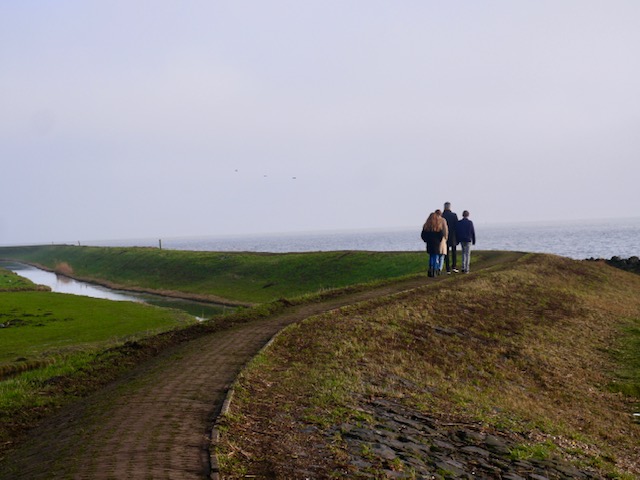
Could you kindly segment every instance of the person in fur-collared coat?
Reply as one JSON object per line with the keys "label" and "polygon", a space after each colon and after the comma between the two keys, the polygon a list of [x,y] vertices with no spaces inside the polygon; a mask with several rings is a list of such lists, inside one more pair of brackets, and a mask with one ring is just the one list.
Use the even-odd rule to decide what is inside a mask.
{"label": "person in fur-collared coat", "polygon": [[429,265],[428,276],[433,277],[440,274],[442,267],[442,263],[443,255],[446,254],[446,240],[448,236],[448,231],[446,222],[441,216],[441,212],[437,210],[431,213],[423,226],[422,237],[426,244],[426,249],[429,256]]}
{"label": "person in fur-collared coat", "polygon": [[443,232],[443,239],[441,240],[439,254],[440,252],[440,257],[438,263],[440,273],[443,269],[445,261],[445,258],[448,252],[448,247],[449,233],[448,224],[446,220],[443,216],[441,211],[439,209],[434,212],[438,215],[440,225]]}

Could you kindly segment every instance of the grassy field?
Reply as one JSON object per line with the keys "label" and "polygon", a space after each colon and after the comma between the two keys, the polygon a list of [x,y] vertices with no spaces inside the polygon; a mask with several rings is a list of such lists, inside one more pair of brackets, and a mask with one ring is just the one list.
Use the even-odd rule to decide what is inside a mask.
{"label": "grassy field", "polygon": [[0,248],[0,258],[19,260],[41,265],[83,279],[104,281],[121,287],[180,292],[216,299],[225,299],[240,302],[261,303],[283,298],[292,298],[319,291],[420,273],[426,270],[427,255],[421,252],[329,252],[276,254],[201,252],[162,250],[150,248],[111,248],[64,246]]}
{"label": "grassy field", "polygon": [[282,479],[327,463],[327,458],[341,470],[322,472],[325,477],[350,470],[348,458],[359,457],[374,464],[364,473],[383,479],[385,469],[411,473],[398,457],[391,464],[360,451],[351,451],[341,434],[343,425],[358,425],[363,429],[380,430],[380,419],[371,414],[371,401],[383,399],[450,425],[473,425],[515,442],[511,459],[558,457],[609,478],[640,478],[640,424],[634,421],[633,412],[640,412],[640,276],[615,270],[601,263],[576,261],[547,255],[530,255],[506,268],[455,277],[419,290],[322,315],[288,328],[268,349],[258,356],[240,377],[231,407],[223,423],[223,442],[218,454],[226,478],[241,478],[246,474],[278,473]]}
{"label": "grassy field", "polygon": [[167,310],[132,302],[116,302],[86,297],[35,291],[37,292],[0,292],[0,321],[4,326],[0,331],[0,366],[15,361],[16,358],[37,359],[63,355],[79,350],[92,349],[123,342],[139,335],[147,335],[195,321],[192,317],[177,311]]}
{"label": "grassy field", "polygon": [[46,288],[35,285],[29,280],[18,275],[11,271],[1,268],[0,269],[0,292],[14,291],[23,291],[46,290]]}
{"label": "grassy field", "polygon": [[[13,431],[20,428],[22,424],[69,400],[82,389],[99,380],[89,378],[97,358],[104,359],[109,348],[182,326],[195,323],[195,319],[181,312],[129,302],[118,302],[48,292],[11,272],[0,269],[0,426],[0,444],[10,438]],[[83,379],[66,384],[62,389],[63,380],[74,377]],[[118,365],[111,365],[114,374]]]}

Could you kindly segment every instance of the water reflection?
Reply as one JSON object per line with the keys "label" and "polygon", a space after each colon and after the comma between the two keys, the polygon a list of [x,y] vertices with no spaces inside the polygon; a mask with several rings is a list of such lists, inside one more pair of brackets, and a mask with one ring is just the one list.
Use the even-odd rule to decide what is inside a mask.
{"label": "water reflection", "polygon": [[91,284],[55,274],[29,265],[11,262],[0,262],[0,266],[30,280],[36,284],[48,286],[53,292],[85,296],[116,301],[131,301],[141,303],[145,303],[162,307],[180,309],[201,320],[217,315],[233,311],[232,307],[173,298],[150,294],[127,292],[110,289],[106,287]]}

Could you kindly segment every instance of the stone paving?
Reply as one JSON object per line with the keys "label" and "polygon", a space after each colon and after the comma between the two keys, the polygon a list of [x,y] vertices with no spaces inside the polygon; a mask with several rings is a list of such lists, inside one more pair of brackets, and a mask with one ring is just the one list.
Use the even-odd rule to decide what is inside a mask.
{"label": "stone paving", "polygon": [[379,471],[387,478],[454,479],[549,480],[590,479],[604,478],[593,472],[582,471],[559,459],[510,460],[510,451],[516,444],[515,439],[498,434],[485,432],[477,425],[447,423],[440,419],[420,414],[388,400],[379,399],[369,403],[364,411],[375,419],[375,428],[362,428],[356,425],[344,424],[335,427],[328,435],[339,434],[346,443],[352,469],[357,472],[356,478],[380,478]]}

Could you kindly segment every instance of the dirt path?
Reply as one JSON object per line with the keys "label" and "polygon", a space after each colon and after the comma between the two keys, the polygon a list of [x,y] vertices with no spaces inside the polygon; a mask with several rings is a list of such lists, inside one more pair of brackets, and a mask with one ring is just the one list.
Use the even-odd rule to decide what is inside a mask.
{"label": "dirt path", "polygon": [[[243,366],[279,331],[285,326],[313,315],[358,302],[424,286],[435,280],[424,277],[348,295],[317,304],[299,306],[267,319],[258,320],[194,340],[168,350],[137,368],[124,378],[84,400],[61,411],[32,433],[28,442],[13,453],[0,467],[0,479],[49,479],[53,478],[94,479],[204,479],[211,475],[209,457],[210,431],[229,387]],[[446,280],[445,275],[434,281]]]}

